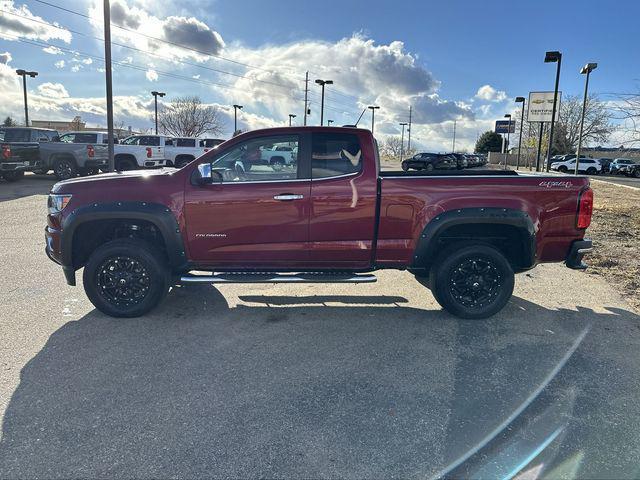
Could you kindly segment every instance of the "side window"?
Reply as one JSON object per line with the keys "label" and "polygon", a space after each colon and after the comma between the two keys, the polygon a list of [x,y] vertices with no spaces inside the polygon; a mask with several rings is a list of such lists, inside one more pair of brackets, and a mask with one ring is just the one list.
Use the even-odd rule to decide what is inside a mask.
{"label": "side window", "polygon": [[75,134],[68,133],[70,134],[64,134],[59,137],[59,141],[65,143],[73,143],[75,138]]}
{"label": "side window", "polygon": [[[224,152],[213,161],[212,168],[221,174],[224,183],[288,180],[298,179],[298,159],[297,152],[299,139],[297,135],[282,135],[257,138],[246,141]],[[278,147],[287,146],[290,151],[278,151]]]}
{"label": "side window", "polygon": [[77,143],[96,143],[97,141],[97,136],[96,134],[84,133],[79,133],[77,134],[76,134],[74,142]]}
{"label": "side window", "polygon": [[155,136],[141,136],[140,139],[139,145],[150,146],[159,146],[160,144],[160,138]]}
{"label": "side window", "polygon": [[362,153],[359,142],[358,137],[352,134],[338,133],[319,133],[313,134],[312,151],[312,178],[325,178],[360,172],[362,166]]}
{"label": "side window", "polygon": [[178,138],[177,140],[176,138],[177,146],[180,147],[195,147],[195,139],[187,138]]}
{"label": "side window", "polygon": [[174,144],[174,139],[165,138],[165,146],[173,146]]}

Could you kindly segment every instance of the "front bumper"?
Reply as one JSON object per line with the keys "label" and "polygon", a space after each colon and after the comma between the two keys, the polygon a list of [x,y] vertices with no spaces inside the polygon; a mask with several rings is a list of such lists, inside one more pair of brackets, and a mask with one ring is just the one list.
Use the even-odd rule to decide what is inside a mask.
{"label": "front bumper", "polygon": [[585,239],[581,240],[577,240],[572,243],[569,253],[565,259],[565,263],[568,268],[579,270],[585,270],[588,266],[582,261],[585,254],[590,253],[593,249],[593,245],[591,239]]}
{"label": "front bumper", "polygon": [[45,229],[45,245],[46,243],[45,251],[49,259],[61,266],[63,270],[67,284],[74,287],[76,284],[75,268],[71,265],[65,265],[62,263],[61,244],[60,237],[61,231],[48,225]]}

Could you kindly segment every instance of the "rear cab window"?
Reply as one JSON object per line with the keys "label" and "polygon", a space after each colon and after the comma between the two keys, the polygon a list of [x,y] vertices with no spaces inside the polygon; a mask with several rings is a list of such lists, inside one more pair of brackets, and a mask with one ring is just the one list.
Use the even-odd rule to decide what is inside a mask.
{"label": "rear cab window", "polygon": [[359,140],[357,135],[348,133],[314,133],[312,141],[312,166],[311,173],[313,179],[335,177],[358,173],[362,170],[362,152]]}

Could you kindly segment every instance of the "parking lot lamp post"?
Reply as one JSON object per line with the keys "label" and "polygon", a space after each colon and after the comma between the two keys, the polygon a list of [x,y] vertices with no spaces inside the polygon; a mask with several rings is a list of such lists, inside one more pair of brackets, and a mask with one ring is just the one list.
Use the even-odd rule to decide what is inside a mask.
{"label": "parking lot lamp post", "polygon": [[583,133],[584,119],[586,110],[588,90],[589,78],[591,72],[597,68],[597,63],[587,63],[580,71],[581,74],[586,75],[584,94],[582,110],[580,128],[578,140],[578,145],[576,155],[575,174],[577,175],[579,170],[579,166],[582,140]]}
{"label": "parking lot lamp post", "polygon": [[399,124],[402,128],[401,141],[400,156],[400,160],[402,163],[402,159],[404,154],[404,136],[405,126],[409,125],[407,124],[409,123],[403,122]]}
{"label": "parking lot lamp post", "polygon": [[333,84],[333,80],[328,80],[316,79],[314,82],[322,87],[321,100],[321,112],[320,125],[322,126],[324,123],[323,117],[324,107],[324,103],[325,85],[328,85]]}
{"label": "parking lot lamp post", "polygon": [[15,72],[20,76],[22,76],[23,84],[24,105],[25,115],[25,126],[29,127],[28,111],[27,94],[26,79],[26,75],[34,79],[38,74],[38,72],[32,71],[27,71],[23,69],[19,69]]}
{"label": "parking lot lamp post", "polygon": [[334,123],[334,120],[330,119],[328,119],[327,122],[327,126],[331,126],[332,123]]}
{"label": "parking lot lamp post", "polygon": [[237,111],[238,109],[242,109],[244,107],[241,105],[235,104],[233,105],[234,111],[234,130],[233,134],[235,135],[238,130],[237,127]]}
{"label": "parking lot lamp post", "polygon": [[546,51],[544,62],[547,63],[557,63],[556,77],[555,82],[554,93],[551,122],[549,136],[549,143],[546,162],[546,171],[549,172],[550,166],[550,160],[552,153],[553,136],[554,132],[555,119],[557,104],[558,91],[562,56],[561,52],[557,51]]}
{"label": "parking lot lamp post", "polygon": [[516,168],[517,171],[519,168],[520,161],[521,155],[521,150],[522,138],[524,126],[524,119],[525,101],[525,97],[516,97],[515,100],[516,103],[522,103],[521,120],[519,137],[518,150]]}
{"label": "parking lot lamp post", "polygon": [[504,168],[506,171],[507,167],[507,162],[508,152],[510,140],[511,118],[511,114],[505,114],[504,117],[508,119],[507,138],[504,150],[504,161],[505,163]]}
{"label": "parking lot lamp post", "polygon": [[153,91],[151,93],[154,97],[155,118],[155,134],[158,135],[158,103],[157,98],[158,96],[163,97],[167,94],[163,92]]}
{"label": "parking lot lamp post", "polygon": [[295,119],[297,115],[295,114],[291,114],[287,115],[289,116],[289,127],[293,126],[292,125],[292,120],[294,117]]}
{"label": "parking lot lamp post", "polygon": [[372,112],[372,123],[371,130],[372,134],[374,133],[375,115],[375,110],[381,108],[378,106],[368,106],[367,108],[371,110]]}

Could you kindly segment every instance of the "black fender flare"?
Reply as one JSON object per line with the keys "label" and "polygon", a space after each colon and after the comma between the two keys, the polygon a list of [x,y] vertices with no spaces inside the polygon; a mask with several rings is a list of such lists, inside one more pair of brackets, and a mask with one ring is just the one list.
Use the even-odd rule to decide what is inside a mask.
{"label": "black fender flare", "polygon": [[142,220],[147,221],[154,225],[163,237],[170,266],[174,270],[179,271],[185,269],[188,263],[180,228],[176,218],[170,209],[163,204],[144,202],[115,202],[111,203],[94,203],[82,206],[72,211],[64,220],[62,226],[63,233],[61,240],[61,264],[76,269],[73,260],[73,240],[75,232],[79,226],[89,221],[122,219],[123,220]]}
{"label": "black fender flare", "polygon": [[533,221],[526,212],[514,209],[490,207],[468,208],[448,210],[436,216],[424,227],[415,250],[412,263],[412,268],[422,268],[436,258],[438,252],[437,237],[449,227],[457,225],[476,223],[509,225],[519,229],[523,238],[523,247],[524,257],[522,261],[521,269],[527,269],[536,265],[536,231]]}

